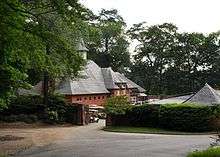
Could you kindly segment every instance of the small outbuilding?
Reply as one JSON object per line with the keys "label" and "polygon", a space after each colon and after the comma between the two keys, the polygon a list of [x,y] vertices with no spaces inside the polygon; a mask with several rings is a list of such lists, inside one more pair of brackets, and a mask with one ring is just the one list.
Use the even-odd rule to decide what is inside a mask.
{"label": "small outbuilding", "polygon": [[152,104],[170,104],[175,103],[179,104],[186,103],[196,103],[204,105],[209,105],[220,104],[220,91],[218,90],[213,89],[211,86],[206,83],[204,87],[197,92],[196,93],[182,96],[172,97],[165,99],[154,101],[149,103]]}

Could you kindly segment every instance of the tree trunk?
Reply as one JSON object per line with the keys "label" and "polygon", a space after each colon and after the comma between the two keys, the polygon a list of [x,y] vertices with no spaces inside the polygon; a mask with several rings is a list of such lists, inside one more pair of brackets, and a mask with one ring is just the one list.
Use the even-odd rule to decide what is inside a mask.
{"label": "tree trunk", "polygon": [[43,101],[44,105],[47,105],[48,104],[48,100],[49,86],[49,82],[48,84],[49,80],[48,72],[44,72],[43,88]]}
{"label": "tree trunk", "polygon": [[[44,71],[43,80],[43,101],[44,105],[48,105],[48,100],[49,86],[49,75],[47,71]],[[46,45],[46,54],[48,55],[50,50],[48,45]]]}

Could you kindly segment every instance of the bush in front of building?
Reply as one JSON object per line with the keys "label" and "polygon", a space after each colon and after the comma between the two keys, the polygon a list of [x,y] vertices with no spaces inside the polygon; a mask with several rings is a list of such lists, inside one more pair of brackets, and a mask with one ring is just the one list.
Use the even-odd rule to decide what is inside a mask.
{"label": "bush in front of building", "polygon": [[43,111],[45,107],[43,104],[43,99],[39,96],[19,96],[11,100],[11,101],[7,108],[6,108],[2,111],[0,111],[1,115],[7,116],[10,115],[18,115],[25,114],[23,115],[30,114],[35,114],[43,112]]}
{"label": "bush in front of building", "polygon": [[119,126],[131,126],[146,127],[144,126],[153,127],[158,127],[159,113],[160,107],[159,105],[155,105],[145,104],[147,105],[137,106],[130,106],[129,108],[125,108],[124,113],[125,114],[113,114],[106,116],[109,117],[109,116],[111,117],[112,125]]}
{"label": "bush in front of building", "polygon": [[220,129],[220,109],[219,105],[208,106],[196,104],[175,104],[155,105],[148,104],[141,106],[134,106],[126,110],[124,114],[116,115],[112,115],[106,120],[111,120],[110,125],[117,126],[125,126],[146,127],[154,127],[178,131],[194,132],[198,132],[216,130]]}
{"label": "bush in front of building", "polygon": [[0,112],[0,121],[9,122],[17,122],[19,121],[29,123],[33,123],[39,121],[50,123],[63,123],[65,122],[76,123],[77,106],[72,104],[67,104],[63,96],[57,95],[50,95],[48,100],[48,104],[46,107],[43,103],[43,98],[40,96],[20,96],[11,101],[11,102],[7,108],[1,111]]}
{"label": "bush in front of building", "polygon": [[159,119],[159,117],[160,105],[156,105],[146,104],[147,105],[138,106],[134,106],[131,110],[127,111],[127,113],[126,114],[129,120],[129,124],[133,126],[137,126],[142,127],[146,126],[151,127],[158,127]]}
{"label": "bush in front of building", "polygon": [[128,97],[124,96],[115,96],[111,97],[107,99],[105,105],[104,103],[105,108],[105,112],[109,115],[125,115],[128,110],[131,109],[132,105],[130,103],[128,99]]}
{"label": "bush in front of building", "polygon": [[163,128],[181,131],[188,131],[192,132],[205,131],[209,131],[215,129],[216,129],[212,122],[214,118],[215,119],[218,118],[220,114],[220,107],[217,105],[213,106],[209,106],[194,104],[166,104],[160,106],[159,121],[159,126]]}
{"label": "bush in front of building", "polygon": [[35,115],[28,115],[24,114],[20,114],[18,115],[14,115],[4,116],[0,116],[0,121],[8,122],[9,123],[18,122],[33,123],[37,122],[38,121],[38,117]]}

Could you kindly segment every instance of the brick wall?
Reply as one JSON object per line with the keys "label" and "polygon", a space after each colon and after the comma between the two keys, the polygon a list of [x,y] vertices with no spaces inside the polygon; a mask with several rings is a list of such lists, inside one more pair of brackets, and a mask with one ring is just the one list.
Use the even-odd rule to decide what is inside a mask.
{"label": "brick wall", "polygon": [[108,96],[108,94],[93,94],[89,95],[78,95],[70,96],[72,95],[66,96],[68,100],[72,103],[77,103],[89,105],[94,105],[103,106]]}

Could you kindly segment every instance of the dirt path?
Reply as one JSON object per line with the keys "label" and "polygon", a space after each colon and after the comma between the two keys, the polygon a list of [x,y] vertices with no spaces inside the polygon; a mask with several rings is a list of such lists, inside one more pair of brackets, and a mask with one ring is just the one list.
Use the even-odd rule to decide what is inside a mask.
{"label": "dirt path", "polygon": [[14,155],[14,154],[27,149],[33,146],[40,147],[48,145],[52,143],[57,140],[64,138],[73,127],[74,126],[51,126],[38,124],[32,125],[28,125],[20,123],[15,123],[17,124],[2,125],[1,123],[0,130],[0,154]]}

